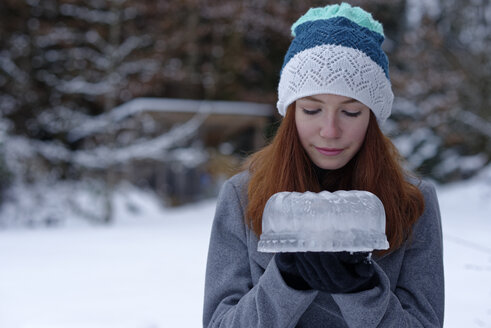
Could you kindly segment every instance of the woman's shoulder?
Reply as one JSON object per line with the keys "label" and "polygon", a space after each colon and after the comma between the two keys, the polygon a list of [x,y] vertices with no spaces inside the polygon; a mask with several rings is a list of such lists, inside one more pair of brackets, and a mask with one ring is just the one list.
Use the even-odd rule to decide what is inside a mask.
{"label": "woman's shoulder", "polygon": [[[416,223],[416,230],[421,230],[421,229],[438,233],[441,235],[441,216],[440,212],[438,199],[435,184],[429,180],[421,178],[412,178],[414,179],[409,181],[418,188],[422,194],[424,199],[424,210],[421,216]],[[433,228],[429,228],[429,226],[433,226]],[[419,225],[419,229],[417,228]]]}
{"label": "woman's shoulder", "polygon": [[229,178],[225,181],[225,184],[231,184],[235,189],[239,191],[247,188],[250,178],[250,173],[247,169],[236,174]]}
{"label": "woman's shoulder", "polygon": [[412,175],[410,176],[406,176],[407,181],[419,189],[423,195],[425,199],[429,198],[433,198],[436,194],[436,188],[434,183],[429,180],[419,177]]}
{"label": "woman's shoulder", "polygon": [[248,185],[250,178],[250,173],[246,170],[236,174],[226,180],[222,185],[220,193],[218,197],[218,201],[230,201],[230,197],[234,197],[238,198],[242,206],[246,206],[244,205],[247,204],[247,193]]}

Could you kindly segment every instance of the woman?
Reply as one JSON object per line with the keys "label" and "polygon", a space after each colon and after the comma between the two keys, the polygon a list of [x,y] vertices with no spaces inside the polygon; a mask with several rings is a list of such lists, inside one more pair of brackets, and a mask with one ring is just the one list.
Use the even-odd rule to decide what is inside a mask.
{"label": "woman", "polygon": [[[383,135],[379,127],[390,114],[393,99],[388,72],[387,58],[380,47],[384,38],[381,25],[363,10],[343,3],[310,10],[292,26],[294,39],[285,57],[278,89],[279,98],[277,108],[284,118],[272,143],[251,157],[245,171],[229,179],[223,186],[219,196],[211,236],[206,276],[203,324],[209,327],[442,327],[444,300],[442,238],[439,208],[434,187],[407,174],[401,168],[399,155],[390,140]],[[258,253],[257,246],[265,202],[274,194],[281,191],[332,191],[341,190],[369,190],[382,200],[386,213],[386,233],[391,248],[373,254],[337,252]]]}

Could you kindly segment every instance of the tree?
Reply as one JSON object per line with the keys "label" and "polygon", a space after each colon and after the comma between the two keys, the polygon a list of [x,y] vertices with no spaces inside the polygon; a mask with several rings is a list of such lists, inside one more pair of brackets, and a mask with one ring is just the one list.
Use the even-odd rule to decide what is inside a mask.
{"label": "tree", "polygon": [[413,2],[400,44],[391,58],[391,73],[393,86],[397,94],[393,117],[397,124],[392,130],[404,155],[408,158],[411,167],[442,182],[469,177],[490,162],[491,153],[491,114],[488,110],[490,106],[491,80],[490,57],[491,49],[489,26],[484,13],[490,10],[490,4],[484,1],[469,2],[454,0],[450,1]]}

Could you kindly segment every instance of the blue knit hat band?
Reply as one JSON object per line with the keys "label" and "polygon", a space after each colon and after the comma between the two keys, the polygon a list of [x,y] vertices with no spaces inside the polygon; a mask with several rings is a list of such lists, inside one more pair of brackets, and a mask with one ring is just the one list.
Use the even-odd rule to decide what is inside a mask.
{"label": "blue knit hat band", "polygon": [[297,26],[295,30],[296,37],[292,42],[285,56],[283,67],[296,53],[319,45],[326,44],[327,39],[329,44],[340,45],[353,48],[358,49],[366,54],[376,63],[383,68],[385,75],[389,78],[388,58],[381,49],[381,45],[384,39],[382,35],[367,28],[359,25],[344,17],[336,17],[326,20],[321,20],[309,21]]}

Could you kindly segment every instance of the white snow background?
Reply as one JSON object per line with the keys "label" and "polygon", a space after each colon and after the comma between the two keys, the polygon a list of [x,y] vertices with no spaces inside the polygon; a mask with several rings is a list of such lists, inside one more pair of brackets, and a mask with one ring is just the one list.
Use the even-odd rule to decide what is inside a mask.
{"label": "white snow background", "polygon": [[[209,235],[215,207],[215,200],[204,201],[193,205],[172,209],[162,207],[153,195],[127,187],[119,189],[115,195],[116,222],[109,226],[95,226],[73,223],[54,228],[32,229],[12,229],[0,231],[0,328],[134,328],[201,327],[204,278]],[[491,327],[491,196],[491,170],[486,170],[478,178],[437,188],[443,220],[446,285],[446,302],[445,327]]]}

